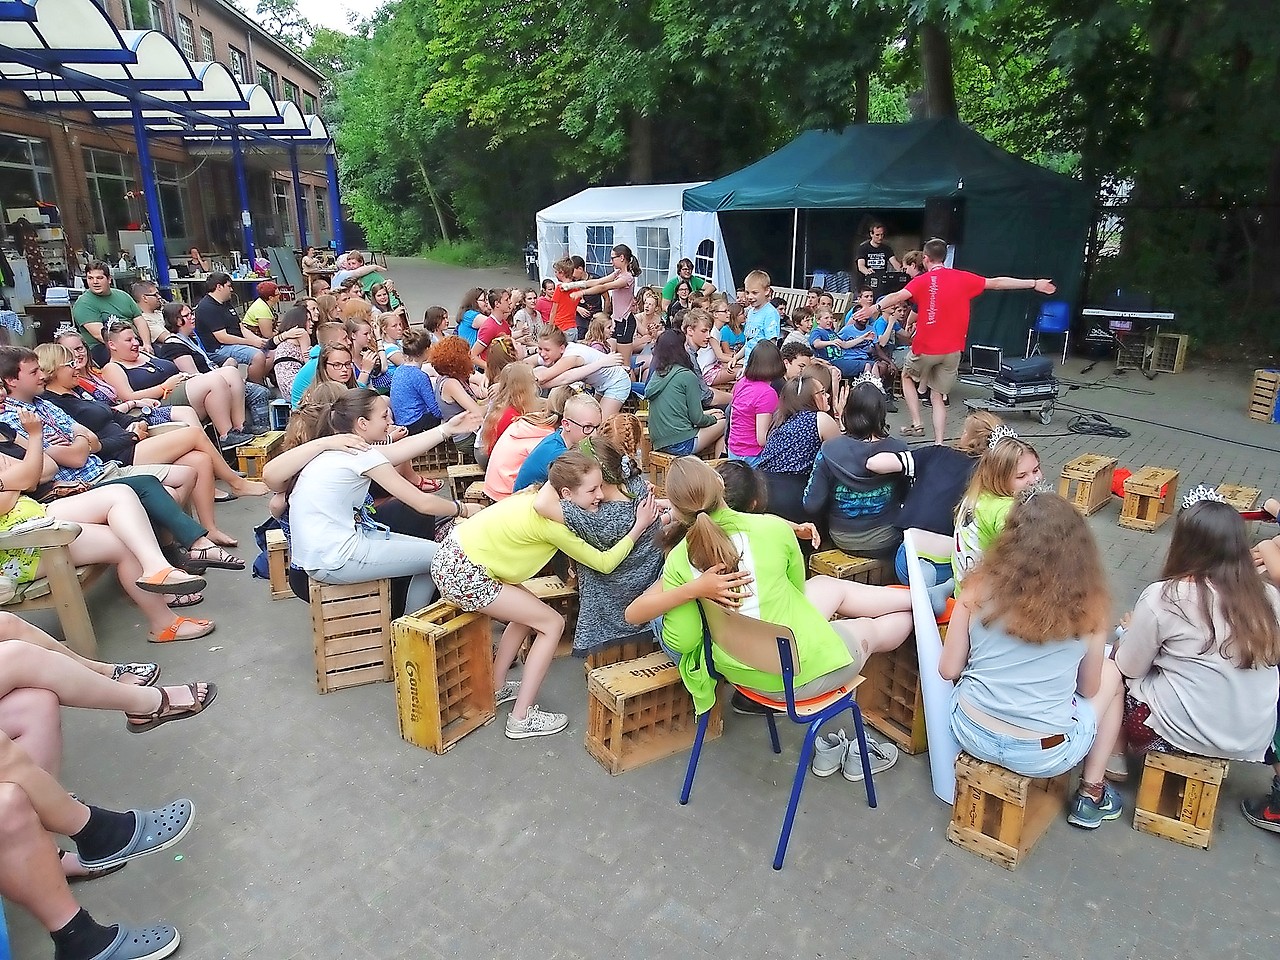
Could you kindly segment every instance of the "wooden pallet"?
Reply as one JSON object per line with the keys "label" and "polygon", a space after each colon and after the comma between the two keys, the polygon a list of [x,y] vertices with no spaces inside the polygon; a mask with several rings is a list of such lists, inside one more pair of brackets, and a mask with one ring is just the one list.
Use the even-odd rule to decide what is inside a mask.
{"label": "wooden pallet", "polygon": [[1157,333],[1154,340],[1151,366],[1152,372],[1176,374],[1183,371],[1188,347],[1189,336],[1185,334]]}
{"label": "wooden pallet", "polygon": [[872,655],[861,670],[865,680],[857,690],[857,700],[864,717],[869,723],[892,740],[905,754],[919,754],[927,749],[925,718],[916,647],[910,638],[896,649]]}
{"label": "wooden pallet", "polygon": [[392,647],[399,728],[403,740],[442,755],[466,735],[495,720],[491,619],[480,612],[465,612],[447,601],[442,601],[398,619],[392,625]]}
{"label": "wooden pallet", "polygon": [[248,479],[261,480],[263,469],[268,462],[283,450],[284,431],[269,431],[238,447],[237,452],[239,469]]}
{"label": "wooden pallet", "polygon": [[[663,652],[659,651],[638,659],[622,662],[592,670],[588,679],[588,719],[585,743],[587,750],[612,776],[692,748],[698,722],[691,697],[684,686],[677,665]],[[719,737],[723,728],[721,708],[717,701],[708,723],[705,741]]]}
{"label": "wooden pallet", "polygon": [[451,440],[446,440],[413,459],[412,464],[415,471],[422,476],[437,479],[443,479],[447,474],[449,467],[460,464],[462,460],[460,453]]}
{"label": "wooden pallet", "polygon": [[1276,422],[1280,417],[1280,410],[1277,402],[1280,397],[1280,370],[1266,369],[1255,370],[1248,406],[1246,412],[1250,419],[1262,422]]}
{"label": "wooden pallet", "polygon": [[1125,493],[1119,523],[1121,527],[1148,532],[1154,531],[1172,516],[1176,508],[1179,471],[1171,468],[1146,466],[1124,480]]}
{"label": "wooden pallet", "polygon": [[1229,765],[1227,760],[1153,751],[1146,754],[1134,812],[1133,828],[1192,847],[1208,849],[1211,843],[1214,819],[1221,786]]}
{"label": "wooden pallet", "polygon": [[1217,492],[1236,510],[1243,513],[1252,510],[1261,495],[1261,489],[1247,486],[1228,484],[1222,484],[1217,487]]}
{"label": "wooden pallet", "polygon": [[1090,516],[1107,506],[1112,498],[1112,485],[1114,470],[1118,462],[1116,458],[1089,453],[1073,459],[1063,467],[1058,487],[1058,494],[1066,499],[1084,516]]}
{"label": "wooden pallet", "polygon": [[310,583],[310,602],[317,687],[321,694],[348,687],[392,679],[390,598],[389,578],[354,584],[324,584],[312,579]]}
{"label": "wooden pallet", "polygon": [[478,464],[454,464],[447,467],[448,485],[441,491],[442,495],[449,495],[458,500],[465,500],[470,486],[474,482],[480,482],[482,491],[485,472]]}
{"label": "wooden pallet", "polygon": [[475,503],[485,506],[491,505],[493,501],[484,491],[484,480],[477,480],[467,485],[462,498],[464,502],[471,503]]}
{"label": "wooden pallet", "polygon": [[283,530],[277,528],[266,531],[270,597],[273,601],[293,597],[294,594],[288,582],[287,572],[289,564],[288,544]]}
{"label": "wooden pallet", "polygon": [[947,829],[948,840],[1008,870],[1016,869],[1050,825],[1064,811],[1067,788],[1067,773],[1051,779],[1032,779],[983,761],[961,752],[956,761],[956,797],[951,821]]}
{"label": "wooden pallet", "polygon": [[876,585],[894,582],[893,566],[890,561],[856,556],[848,554],[841,550],[829,550],[813,554],[810,558],[809,569],[811,575],[826,575],[840,579]]}

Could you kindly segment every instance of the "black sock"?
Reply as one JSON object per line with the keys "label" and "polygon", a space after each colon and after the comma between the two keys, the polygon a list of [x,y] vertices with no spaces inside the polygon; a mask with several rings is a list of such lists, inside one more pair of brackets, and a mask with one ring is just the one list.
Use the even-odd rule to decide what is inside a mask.
{"label": "black sock", "polygon": [[133,812],[115,812],[89,805],[90,815],[86,827],[70,838],[75,842],[82,861],[100,860],[122,850],[133,837],[136,825],[136,818]]}
{"label": "black sock", "polygon": [[86,910],[82,909],[62,928],[50,934],[55,947],[55,960],[79,960],[96,956],[108,947],[116,936],[118,930],[117,926],[105,927],[97,923]]}

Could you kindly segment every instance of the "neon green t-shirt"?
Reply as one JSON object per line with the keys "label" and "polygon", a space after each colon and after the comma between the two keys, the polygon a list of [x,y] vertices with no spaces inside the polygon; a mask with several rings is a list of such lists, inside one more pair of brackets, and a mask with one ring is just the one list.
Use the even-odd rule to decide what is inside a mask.
{"label": "neon green t-shirt", "polygon": [[1013,498],[984,493],[980,495],[974,505],[963,500],[956,516],[954,551],[951,559],[957,598],[963,578],[974,568],[1002,530],[1014,502]]}

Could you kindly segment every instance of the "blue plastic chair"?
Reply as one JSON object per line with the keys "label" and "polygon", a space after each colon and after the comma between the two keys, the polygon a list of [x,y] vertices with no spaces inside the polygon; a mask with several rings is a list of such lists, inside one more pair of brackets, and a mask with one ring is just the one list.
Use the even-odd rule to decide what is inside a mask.
{"label": "blue plastic chair", "polygon": [[[1067,358],[1071,324],[1070,305],[1064,301],[1047,301],[1042,304],[1036,320],[1028,334],[1026,357],[1039,353],[1039,338],[1041,334],[1063,335],[1063,346],[1062,363],[1065,364]],[[1035,339],[1034,349],[1031,342]]]}
{"label": "blue plastic chair", "polygon": [[[854,696],[857,687],[864,679],[860,675],[839,689],[817,698],[796,703],[793,679],[800,666],[794,633],[789,627],[752,618],[709,601],[698,601],[703,624],[704,657],[708,672],[718,680],[723,678],[714,667],[712,643],[739,662],[762,672],[782,675],[785,701],[769,701],[756,693],[743,691],[748,698],[786,714],[793,722],[806,726],[797,768],[773,863],[775,871],[782,868],[797,808],[817,736],[822,725],[847,710],[852,714],[863,769],[868,805],[873,808],[877,805],[862,717]],[[700,717],[680,799],[682,805],[688,803],[710,714],[709,710]],[[782,753],[774,713],[765,715],[774,753]]]}

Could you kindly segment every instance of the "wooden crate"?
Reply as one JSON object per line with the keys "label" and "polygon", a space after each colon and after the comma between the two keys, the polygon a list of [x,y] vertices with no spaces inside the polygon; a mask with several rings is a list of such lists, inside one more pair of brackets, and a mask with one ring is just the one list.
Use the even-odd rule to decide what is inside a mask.
{"label": "wooden crate", "polygon": [[1228,484],[1222,484],[1217,487],[1217,492],[1236,510],[1242,513],[1252,510],[1261,495],[1261,489],[1247,486]]}
{"label": "wooden crate", "polygon": [[1154,531],[1173,515],[1177,501],[1178,471],[1170,468],[1146,466],[1126,479],[1124,483],[1125,493],[1119,523],[1121,527],[1148,532]]}
{"label": "wooden crate", "polygon": [[461,463],[461,458],[458,450],[451,440],[446,440],[413,459],[412,464],[415,471],[422,476],[438,479],[442,479],[447,476],[448,467]]}
{"label": "wooden crate", "polygon": [[283,530],[277,528],[266,531],[270,596],[273,601],[293,597],[293,592],[288,582],[287,573],[289,562],[288,544]]}
{"label": "wooden crate", "polygon": [[[526,581],[523,585],[537,597],[555,609],[565,618],[565,627],[554,657],[558,659],[571,655],[579,607],[578,595],[576,582],[567,583],[555,574],[536,577]],[[521,650],[520,659],[524,661],[532,641],[530,638]]]}
{"label": "wooden crate", "polygon": [[342,688],[392,679],[390,597],[390,581],[386,579],[346,585],[324,584],[312,579],[310,583],[310,601],[317,685],[321,694]]}
{"label": "wooden crate", "polygon": [[465,612],[445,600],[400,618],[392,624],[392,646],[399,727],[403,740],[439,754],[447,752],[465,735],[495,720],[491,618],[479,612]]}
{"label": "wooden crate", "polygon": [[1280,422],[1280,370],[1266,369],[1255,370],[1249,402],[1246,412],[1251,419],[1263,422]]}
{"label": "wooden crate", "polygon": [[666,473],[670,465],[676,458],[672,455],[655,451],[651,451],[648,455],[647,467],[650,485],[653,490],[655,496],[661,498],[665,496]]}
{"label": "wooden crate", "polygon": [[811,575],[826,575],[840,579],[875,585],[896,582],[891,561],[850,555],[840,550],[829,550],[813,554],[810,558],[809,568]]}
{"label": "wooden crate", "polygon": [[644,657],[661,649],[656,639],[651,637],[647,639],[633,640],[614,645],[589,653],[584,660],[585,671],[589,674],[594,669]]}
{"label": "wooden crate", "polygon": [[1211,843],[1213,823],[1221,785],[1227,773],[1228,760],[1152,751],[1146,754],[1134,812],[1133,828],[1195,848],[1208,849]]}
{"label": "wooden crate", "polygon": [[454,464],[447,467],[448,485],[441,491],[441,495],[448,495],[457,500],[465,500],[469,486],[478,480],[481,484],[482,490],[485,470],[476,464]]}
{"label": "wooden crate", "polygon": [[464,502],[471,503],[476,503],[485,506],[491,505],[493,502],[490,498],[484,491],[484,484],[483,480],[478,480],[469,484],[464,491],[462,498]]}
{"label": "wooden crate", "polygon": [[261,480],[263,468],[267,462],[281,452],[284,438],[284,431],[269,431],[238,447],[237,452],[239,469],[248,479]]}
{"label": "wooden crate", "polygon": [[1157,333],[1154,340],[1151,369],[1155,373],[1181,373],[1184,367],[1189,337],[1185,334]]}
{"label": "wooden crate", "polygon": [[1116,458],[1089,453],[1073,459],[1063,467],[1058,487],[1058,494],[1066,499],[1084,516],[1090,516],[1107,506],[1112,498],[1112,485],[1114,470],[1118,462]]}
{"label": "wooden crate", "polygon": [[[692,699],[683,684],[676,664],[662,651],[634,660],[626,661],[592,670],[588,679],[588,720],[585,740],[586,750],[613,776],[691,748],[698,723]],[[705,738],[709,740],[720,736],[724,724],[718,701],[712,709]]]}
{"label": "wooden crate", "polygon": [[948,840],[1008,870],[1015,869],[1065,807],[1068,774],[1049,779],[1032,779],[980,760],[961,752],[956,761],[956,796],[952,818],[947,829]]}
{"label": "wooden crate", "polygon": [[917,755],[927,749],[924,710],[918,663],[918,656],[914,642],[910,638],[896,649],[872,655],[863,666],[862,673],[865,679],[857,691],[857,701],[866,721],[887,736],[904,752]]}

